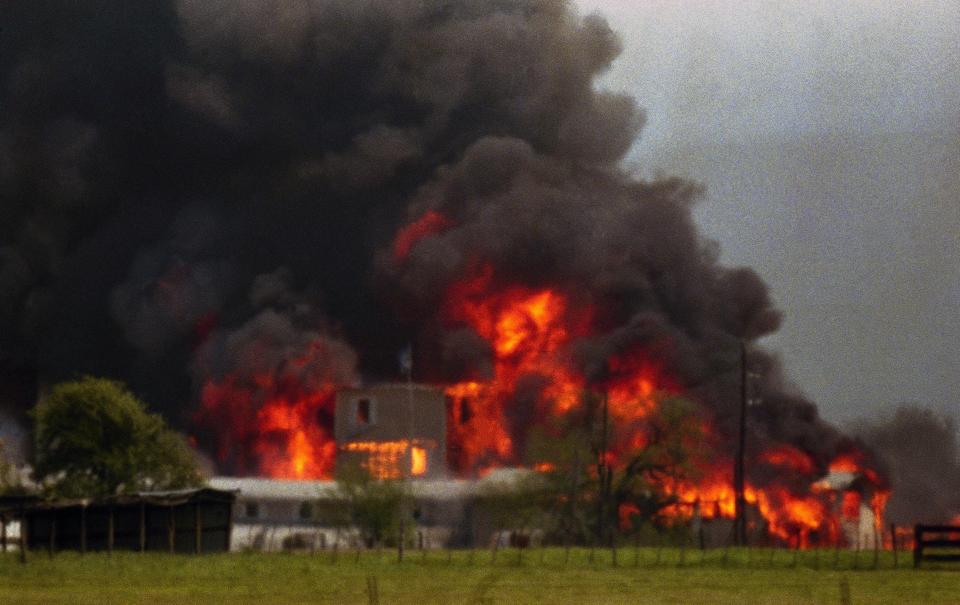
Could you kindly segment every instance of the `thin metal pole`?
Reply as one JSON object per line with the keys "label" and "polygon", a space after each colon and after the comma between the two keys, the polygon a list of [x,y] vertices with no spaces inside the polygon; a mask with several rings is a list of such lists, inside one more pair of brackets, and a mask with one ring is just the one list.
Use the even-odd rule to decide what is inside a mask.
{"label": "thin metal pole", "polygon": [[738,438],[738,445],[736,454],[734,474],[735,504],[735,539],[737,544],[741,546],[746,545],[746,534],[745,470],[744,466],[746,431],[747,393],[747,345],[745,340],[740,340],[741,368]]}
{"label": "thin metal pole", "polygon": [[601,484],[598,486],[597,511],[597,543],[603,548],[604,529],[606,525],[607,483],[607,425],[608,419],[607,398],[607,394],[604,393],[600,416],[600,450],[597,457],[597,478]]}
{"label": "thin metal pole", "polygon": [[406,374],[408,414],[406,456],[402,457],[401,479],[403,483],[403,489],[401,501],[401,513],[399,527],[400,536],[398,542],[398,561],[403,563],[404,555],[406,528],[406,519],[410,503],[407,501],[411,498],[408,476],[408,470],[412,463],[413,433],[413,413],[414,409],[413,400],[412,364],[412,346],[408,344],[408,348],[405,353],[404,368]]}

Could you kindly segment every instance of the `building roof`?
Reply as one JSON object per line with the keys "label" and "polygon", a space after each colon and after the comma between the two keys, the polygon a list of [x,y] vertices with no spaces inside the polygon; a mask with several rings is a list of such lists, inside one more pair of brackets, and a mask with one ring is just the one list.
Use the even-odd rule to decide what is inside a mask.
{"label": "building roof", "polygon": [[212,477],[207,484],[214,489],[238,491],[239,497],[262,499],[297,500],[307,500],[335,496],[337,489],[336,481],[329,480],[299,480],[277,479],[254,477],[221,477]]}
{"label": "building roof", "polygon": [[[299,480],[250,477],[213,477],[207,482],[210,487],[220,490],[232,490],[238,492],[240,498],[272,500],[293,500],[300,501],[336,497],[338,493],[337,481],[330,480]],[[506,468],[494,470],[481,479],[415,479],[410,481],[410,489],[415,497],[427,499],[452,500],[482,494],[488,490],[508,486],[534,472],[527,469],[516,469]]]}
{"label": "building roof", "polygon": [[175,490],[141,492],[96,498],[45,500],[35,495],[21,496],[8,496],[0,498],[0,508],[8,511],[46,509],[100,506],[120,506],[143,503],[165,506],[175,506],[189,502],[210,501],[232,502],[238,493],[234,490],[201,487]]}

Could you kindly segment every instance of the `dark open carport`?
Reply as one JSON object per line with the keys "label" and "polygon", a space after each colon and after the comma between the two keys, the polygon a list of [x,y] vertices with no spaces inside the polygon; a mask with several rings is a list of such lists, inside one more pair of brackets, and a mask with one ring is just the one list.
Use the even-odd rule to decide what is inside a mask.
{"label": "dark open carport", "polygon": [[6,520],[21,520],[20,545],[28,550],[111,551],[115,549],[134,551],[157,551],[194,554],[229,551],[232,526],[232,507],[236,494],[230,491],[202,488],[183,490],[129,494],[94,500],[44,500],[33,497],[17,497],[0,499],[0,513]]}

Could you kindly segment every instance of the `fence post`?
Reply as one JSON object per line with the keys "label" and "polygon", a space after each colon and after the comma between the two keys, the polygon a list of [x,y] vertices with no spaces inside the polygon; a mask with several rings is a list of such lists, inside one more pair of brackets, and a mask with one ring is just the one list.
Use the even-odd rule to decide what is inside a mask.
{"label": "fence post", "polygon": [[891,536],[891,543],[893,554],[894,564],[894,568],[898,568],[898,549],[896,527],[893,523],[890,524]]}
{"label": "fence post", "polygon": [[922,558],[922,531],[921,527],[918,523],[914,528],[914,567],[916,568],[920,566]]}

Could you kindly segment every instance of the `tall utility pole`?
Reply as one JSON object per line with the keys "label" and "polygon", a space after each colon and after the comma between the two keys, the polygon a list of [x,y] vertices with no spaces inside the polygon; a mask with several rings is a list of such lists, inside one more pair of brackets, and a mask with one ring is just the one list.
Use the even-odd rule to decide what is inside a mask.
{"label": "tall utility pole", "polygon": [[599,487],[598,510],[598,541],[601,546],[604,542],[605,531],[606,525],[607,503],[609,499],[610,479],[610,472],[606,460],[608,436],[608,397],[605,391],[602,400],[602,419],[600,451],[598,461],[598,475]]}
{"label": "tall utility pole", "polygon": [[747,544],[746,526],[745,475],[744,459],[745,455],[746,427],[746,419],[748,395],[747,346],[746,339],[741,339],[740,344],[740,392],[738,443],[735,460],[734,475],[735,505],[735,543],[742,546]]}

